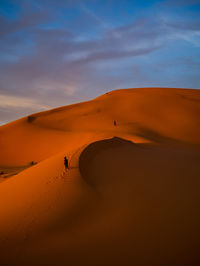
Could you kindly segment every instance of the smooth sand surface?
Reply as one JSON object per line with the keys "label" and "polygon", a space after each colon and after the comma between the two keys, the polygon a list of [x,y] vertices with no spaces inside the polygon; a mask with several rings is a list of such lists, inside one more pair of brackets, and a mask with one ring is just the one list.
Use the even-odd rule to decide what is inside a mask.
{"label": "smooth sand surface", "polygon": [[[0,127],[0,199],[0,265],[85,265],[89,266],[104,265],[156,265],[176,265],[184,266],[200,265],[200,213],[199,209],[200,197],[200,90],[194,90],[163,88],[142,88],[112,91],[90,101],[63,107],[31,115]],[[69,158],[69,170],[64,170],[64,155]]]}

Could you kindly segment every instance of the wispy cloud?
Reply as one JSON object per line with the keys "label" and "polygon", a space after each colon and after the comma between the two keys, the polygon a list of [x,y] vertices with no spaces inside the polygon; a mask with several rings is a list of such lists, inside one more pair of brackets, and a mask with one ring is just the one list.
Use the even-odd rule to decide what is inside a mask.
{"label": "wispy cloud", "polygon": [[93,11],[84,4],[82,3],[84,2],[80,2],[80,6],[82,10],[86,15],[86,16],[90,16],[93,20],[97,22],[102,28],[107,29],[111,28],[111,25],[105,22],[104,19],[101,18]]}
{"label": "wispy cloud", "polygon": [[51,106],[47,105],[39,104],[36,100],[24,97],[20,97],[4,95],[0,95],[0,104],[1,108],[17,108],[22,109],[26,108],[33,109],[39,109],[44,110],[49,108]]}

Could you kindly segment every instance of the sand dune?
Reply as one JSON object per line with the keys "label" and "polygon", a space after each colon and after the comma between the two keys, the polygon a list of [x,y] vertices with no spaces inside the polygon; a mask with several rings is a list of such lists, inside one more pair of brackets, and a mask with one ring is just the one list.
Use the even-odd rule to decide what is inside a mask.
{"label": "sand dune", "polygon": [[[199,244],[200,234],[198,229],[200,221],[199,209],[200,165],[200,91],[194,90],[155,88],[112,91],[93,100],[34,114],[0,127],[0,169],[21,169],[22,171],[10,177],[3,178],[0,187],[0,261],[2,265],[144,265],[200,265]],[[70,169],[65,171],[63,161],[64,156],[69,157]],[[30,162],[37,162],[33,166]]]}
{"label": "sand dune", "polygon": [[[155,142],[171,140],[194,143],[200,143],[199,115],[200,109],[200,92],[197,90],[163,89],[155,88],[150,89],[144,88],[145,89],[123,90],[113,91],[88,102],[80,103],[28,116],[34,119],[26,117],[6,125],[0,128],[1,146],[0,162],[5,165],[22,164],[32,161],[40,161],[49,157],[62,150],[71,149],[77,141],[82,145],[98,134],[104,134],[111,136],[121,133],[126,133],[132,136],[142,137]],[[117,120],[118,127],[113,128],[113,120]]]}

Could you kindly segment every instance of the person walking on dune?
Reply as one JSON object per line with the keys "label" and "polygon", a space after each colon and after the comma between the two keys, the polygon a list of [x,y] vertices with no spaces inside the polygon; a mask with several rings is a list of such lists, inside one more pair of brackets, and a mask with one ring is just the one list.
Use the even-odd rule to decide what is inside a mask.
{"label": "person walking on dune", "polygon": [[69,165],[67,157],[65,155],[64,159],[64,163],[65,169],[69,169]]}

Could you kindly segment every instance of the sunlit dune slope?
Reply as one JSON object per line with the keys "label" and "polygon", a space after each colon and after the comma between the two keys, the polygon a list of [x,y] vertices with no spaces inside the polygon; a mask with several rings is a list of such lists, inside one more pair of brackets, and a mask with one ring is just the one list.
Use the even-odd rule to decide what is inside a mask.
{"label": "sunlit dune slope", "polygon": [[[200,112],[200,92],[196,90],[148,88],[113,91],[88,102],[68,106],[32,115],[0,127],[0,166],[13,167],[19,165],[30,166],[18,174],[4,180],[0,185],[0,265],[53,265],[65,265],[108,266],[121,265],[164,266],[200,265],[199,244],[200,235],[199,230],[200,216],[199,212],[200,192],[200,126],[199,122]],[[64,170],[63,157],[69,158],[69,170]],[[30,167],[31,161],[38,163]]]}
{"label": "sunlit dune slope", "polygon": [[[73,147],[74,143],[83,143],[97,134],[105,133],[109,136],[115,135],[119,132],[145,138],[151,141],[159,142],[168,141],[177,141],[193,143],[200,143],[200,130],[199,126],[200,108],[200,92],[197,90],[172,89],[163,88],[145,88],[141,89],[132,89],[112,91],[91,101],[71,105],[32,115],[0,127],[0,164],[5,165],[9,165],[18,164],[23,165],[27,164],[31,161],[40,161],[60,151]],[[113,120],[117,121],[117,127],[113,127]]]}

